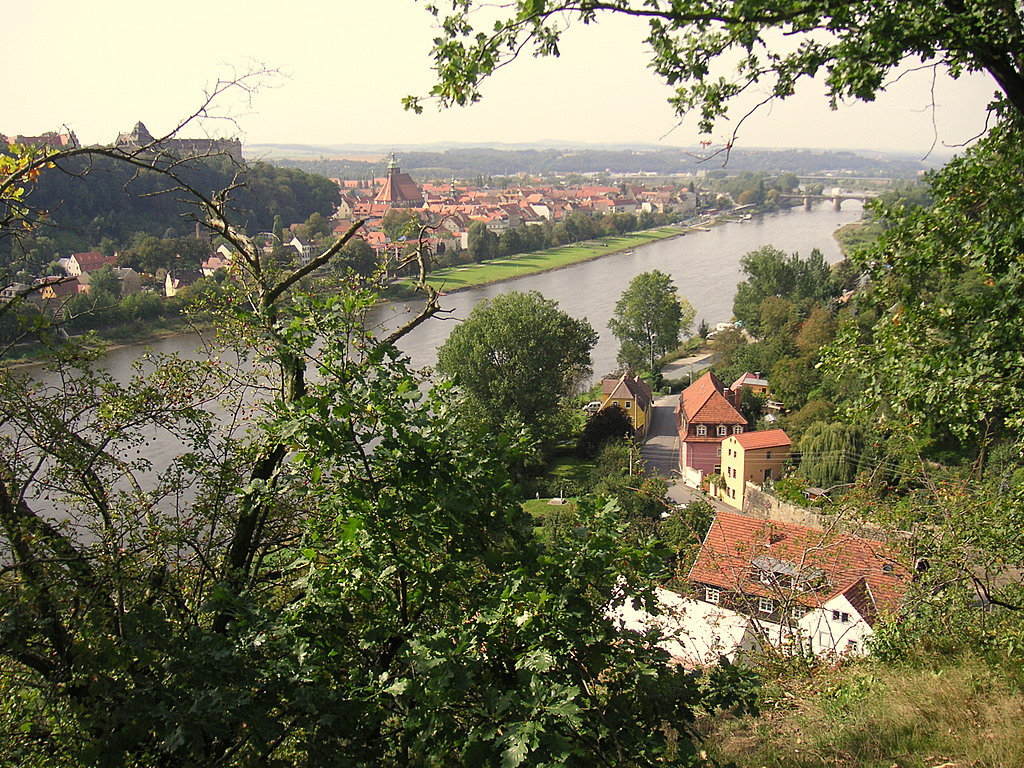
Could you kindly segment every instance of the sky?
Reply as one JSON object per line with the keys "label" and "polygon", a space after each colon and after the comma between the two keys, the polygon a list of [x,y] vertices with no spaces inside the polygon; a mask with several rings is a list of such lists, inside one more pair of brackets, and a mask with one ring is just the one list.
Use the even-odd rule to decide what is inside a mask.
{"label": "sky", "polygon": [[[522,58],[486,83],[480,104],[440,111],[429,102],[422,116],[402,111],[402,96],[427,93],[433,83],[430,54],[434,21],[416,0],[191,0],[74,2],[70,0],[0,0],[4,34],[0,63],[0,133],[32,135],[69,126],[84,143],[109,142],[141,121],[158,136],[198,107],[219,78],[229,79],[254,67],[275,70],[253,94],[227,94],[216,102],[216,112],[233,120],[209,120],[184,132],[184,136],[239,136],[245,144],[398,145],[436,143],[535,142],[693,146],[701,139],[691,118],[680,122],[666,102],[669,91],[648,68],[643,22],[619,17],[569,30],[557,59]],[[925,156],[936,139],[939,155],[979,134],[985,126],[985,108],[996,88],[987,76],[936,79],[933,117],[931,72],[909,72],[873,104],[855,104],[830,112],[819,83],[810,82],[795,97],[762,110],[740,128],[739,146],[900,151]],[[732,126],[722,126],[711,138],[720,142],[732,133]]]}

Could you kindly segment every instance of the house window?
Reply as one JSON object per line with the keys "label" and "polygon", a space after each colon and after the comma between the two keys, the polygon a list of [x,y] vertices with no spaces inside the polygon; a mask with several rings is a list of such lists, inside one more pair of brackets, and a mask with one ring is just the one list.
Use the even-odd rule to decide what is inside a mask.
{"label": "house window", "polygon": [[698,425],[696,428],[696,436],[701,437],[707,436],[707,425]]}
{"label": "house window", "polygon": [[766,453],[766,459],[771,459],[772,455],[770,451]]}
{"label": "house window", "polygon": [[631,402],[629,401],[625,401],[624,403],[626,411],[627,409],[628,411],[631,407]]}
{"label": "house window", "polygon": [[826,633],[820,633],[819,636],[818,643],[819,651],[834,650],[834,646],[830,635]]}
{"label": "house window", "polygon": [[715,464],[717,465],[714,465],[713,473],[718,474],[722,473],[721,472],[721,465],[719,464]]}
{"label": "house window", "polygon": [[720,603],[721,595],[719,588],[705,587],[705,601],[716,605]]}
{"label": "house window", "polygon": [[802,618],[806,615],[806,611],[804,607],[798,605],[791,608],[791,615],[794,620],[798,620]]}
{"label": "house window", "polygon": [[717,450],[716,455],[717,457],[721,457],[722,453],[721,447],[719,446]]}
{"label": "house window", "polygon": [[719,425],[717,428],[717,436],[723,437],[727,435],[727,427],[724,425]]}
{"label": "house window", "polygon": [[849,623],[850,619],[849,613],[841,612],[837,610],[832,610],[832,617],[833,621],[837,621],[841,623]]}
{"label": "house window", "polygon": [[762,597],[758,599],[758,608],[761,613],[769,614],[774,611],[774,601],[771,599]]}
{"label": "house window", "polygon": [[846,644],[846,652],[854,654],[858,652],[858,644],[856,640],[849,640]]}
{"label": "house window", "polygon": [[737,435],[742,433],[744,428],[740,425],[735,425],[733,428],[733,434]]}
{"label": "house window", "polygon": [[887,562],[883,564],[882,569],[883,573],[894,573],[894,563]]}

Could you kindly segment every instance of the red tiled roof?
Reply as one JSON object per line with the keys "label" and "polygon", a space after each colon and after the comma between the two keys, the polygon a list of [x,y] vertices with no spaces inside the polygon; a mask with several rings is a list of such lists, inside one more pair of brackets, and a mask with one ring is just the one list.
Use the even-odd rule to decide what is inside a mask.
{"label": "red tiled roof", "polygon": [[113,264],[116,260],[116,256],[108,256],[100,252],[92,251],[75,254],[73,254],[73,258],[78,262],[81,271],[86,272],[96,271],[104,266]]}
{"label": "red tiled roof", "polygon": [[723,393],[724,387],[718,378],[710,371],[684,390],[680,397],[680,404],[687,422],[718,424],[733,424],[746,425],[747,421],[726,398]]}
{"label": "red tiled roof", "polygon": [[791,440],[783,429],[773,429],[771,430],[748,432],[732,436],[746,450],[752,450],[774,447],[791,446]]}
{"label": "red tiled roof", "polygon": [[777,597],[779,588],[750,578],[756,559],[785,564],[808,578],[819,576],[823,578],[814,589],[811,582],[794,592],[794,599],[804,605],[818,606],[841,594],[846,597],[866,621],[871,622],[878,613],[893,612],[898,608],[910,577],[909,571],[896,560],[896,552],[886,543],[835,531],[829,532],[804,526],[752,517],[736,513],[718,511],[688,576],[692,581],[709,584],[725,590],[759,596]]}
{"label": "red tiled roof", "polygon": [[878,606],[866,579],[862,577],[841,592],[854,608],[869,624],[873,625],[878,613]]}
{"label": "red tiled roof", "polygon": [[408,174],[399,172],[388,173],[388,175],[373,201],[380,203],[401,203],[422,205],[424,198],[418,187]]}

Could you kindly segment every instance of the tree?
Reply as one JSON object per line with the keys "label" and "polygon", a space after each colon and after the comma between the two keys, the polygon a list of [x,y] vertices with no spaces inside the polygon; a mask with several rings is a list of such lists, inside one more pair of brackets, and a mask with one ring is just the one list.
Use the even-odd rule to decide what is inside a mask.
{"label": "tree", "polygon": [[[847,98],[869,101],[883,88],[891,71],[916,58],[931,63],[955,77],[964,72],[987,71],[999,86],[1006,109],[1024,113],[1024,26],[1018,13],[1008,5],[990,0],[971,6],[969,14],[959,3],[901,0],[883,7],[866,1],[836,7],[820,2],[804,5],[791,2],[747,5],[728,2],[702,3],[691,0],[655,0],[608,2],[585,0],[515,0],[509,13],[496,21],[487,4],[473,0],[455,0],[433,50],[438,78],[430,94],[444,104],[467,104],[479,100],[481,82],[526,49],[539,56],[558,55],[561,31],[576,21],[591,22],[604,12],[646,18],[653,70],[675,90],[669,101],[680,114],[697,111],[700,130],[709,132],[717,119],[727,114],[732,99],[755,84],[770,97],[783,99],[793,94],[800,79],[823,73],[830,105]],[[735,73],[725,78],[715,59],[735,51]],[[408,108],[421,109],[420,98],[406,97]],[[439,17],[439,5],[431,9]]]}
{"label": "tree", "polygon": [[377,253],[367,242],[360,237],[354,237],[343,247],[339,255],[338,262],[339,266],[352,269],[356,274],[369,278],[377,268]]}
{"label": "tree", "polygon": [[418,235],[418,230],[420,223],[419,215],[415,211],[405,210],[397,208],[390,208],[382,219],[381,228],[391,242],[399,242],[403,240],[415,240]]}
{"label": "tree", "polygon": [[306,237],[315,240],[322,240],[331,235],[331,227],[326,217],[318,211],[313,211],[304,223]]}
{"label": "tree", "polygon": [[498,237],[488,229],[485,223],[478,221],[474,221],[469,226],[467,231],[468,251],[473,261],[480,262],[494,258],[498,255]]}
{"label": "tree", "polygon": [[1024,162],[1024,135],[1015,123],[1007,122],[993,130],[992,134],[930,179],[931,207],[880,204],[875,213],[890,224],[876,245],[858,254],[858,262],[868,273],[872,282],[857,299],[857,310],[870,321],[867,328],[856,322],[845,322],[826,362],[827,371],[837,376],[851,372],[858,377],[857,410],[872,422],[879,421],[889,430],[928,433],[939,441],[950,434],[983,460],[986,445],[1005,436],[1015,440],[1024,426],[1024,376],[1019,353],[1024,344],[1019,324],[1005,319],[1024,313],[1018,255],[1024,242],[1024,228],[1015,210],[1024,203],[1024,192],[1009,180],[1019,176],[1018,163]]}
{"label": "tree", "polygon": [[589,458],[595,457],[607,443],[633,437],[635,431],[629,416],[620,406],[614,404],[601,410],[589,418],[578,441],[577,450],[581,456]]}
{"label": "tree", "polygon": [[745,255],[740,262],[747,279],[738,286],[733,305],[733,315],[756,335],[761,335],[761,304],[766,298],[774,297],[788,300],[798,307],[805,309],[828,298],[831,287],[829,269],[824,260],[823,253],[814,248],[806,259],[796,253],[789,255],[772,246],[765,246]]}
{"label": "tree", "polygon": [[455,382],[466,396],[467,406],[474,417],[492,425],[525,424],[539,435],[548,419],[558,410],[563,398],[572,393],[591,372],[590,351],[597,341],[597,334],[587,321],[575,319],[558,309],[557,303],[535,293],[510,292],[479,303],[438,350],[438,371]]}
{"label": "tree", "polygon": [[864,432],[859,426],[837,423],[824,423],[820,422],[811,426],[800,440],[800,457],[799,473],[803,479],[812,485],[824,488],[839,484],[851,483],[854,479],[860,462],[864,443]]}
{"label": "tree", "polygon": [[645,369],[653,373],[658,358],[678,346],[681,333],[687,333],[696,313],[687,300],[679,298],[670,277],[657,270],[636,275],[616,304],[613,316],[609,321],[608,327],[620,341],[619,362],[637,369]]}

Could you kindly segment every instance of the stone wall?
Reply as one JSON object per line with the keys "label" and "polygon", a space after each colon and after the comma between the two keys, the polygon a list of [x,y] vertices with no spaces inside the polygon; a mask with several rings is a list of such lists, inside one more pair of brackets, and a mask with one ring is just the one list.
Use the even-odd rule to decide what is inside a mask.
{"label": "stone wall", "polygon": [[826,516],[817,511],[792,504],[781,500],[763,490],[759,486],[748,482],[745,487],[744,505],[743,513],[754,517],[818,528],[824,528],[827,522]]}

